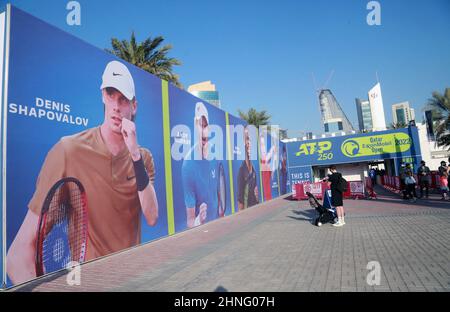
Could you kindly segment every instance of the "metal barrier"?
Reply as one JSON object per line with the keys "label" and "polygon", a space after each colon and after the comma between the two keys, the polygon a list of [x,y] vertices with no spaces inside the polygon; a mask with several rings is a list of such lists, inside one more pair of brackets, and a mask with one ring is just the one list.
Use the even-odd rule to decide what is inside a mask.
{"label": "metal barrier", "polygon": [[[386,175],[381,177],[381,185],[386,189],[393,192],[397,193],[401,193],[403,187],[401,183],[400,178],[399,176],[388,176]],[[430,189],[439,189],[440,185],[439,179],[439,175],[437,171],[432,171],[431,174],[431,183],[429,186]],[[417,175],[415,173],[413,176],[417,182],[417,186],[419,184],[419,180]]]}
{"label": "metal barrier", "polygon": [[[327,182],[317,182],[313,183],[307,182],[305,183],[301,183],[295,184],[295,187],[293,189],[293,198],[300,200],[304,200],[308,199],[306,192],[312,193],[315,197],[319,199],[323,199],[324,193],[329,188]],[[347,187],[347,191],[343,193],[344,198],[350,198],[354,199],[365,198],[365,184],[361,181],[349,181]]]}

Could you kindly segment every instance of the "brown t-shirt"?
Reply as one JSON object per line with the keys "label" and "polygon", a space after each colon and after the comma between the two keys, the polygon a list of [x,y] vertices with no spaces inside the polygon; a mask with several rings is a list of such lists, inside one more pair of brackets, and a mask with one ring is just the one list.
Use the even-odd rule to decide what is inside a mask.
{"label": "brown t-shirt", "polygon": [[[73,135],[61,138],[48,153],[37,180],[35,192],[27,207],[39,216],[45,198],[51,187],[60,179],[66,177],[75,177],[83,184],[86,192],[88,211],[88,229],[87,260],[92,259],[134,246],[140,243],[141,226],[140,221],[141,211],[132,159],[128,149],[124,148],[118,155],[113,156],[108,149],[101,135],[100,127],[95,127]],[[155,173],[153,159],[149,150],[140,147],[142,157],[151,182],[153,185]]]}

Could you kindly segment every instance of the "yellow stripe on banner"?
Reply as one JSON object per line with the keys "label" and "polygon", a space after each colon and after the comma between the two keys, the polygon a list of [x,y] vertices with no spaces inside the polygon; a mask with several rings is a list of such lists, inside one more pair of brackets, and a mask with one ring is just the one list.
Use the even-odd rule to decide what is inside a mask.
{"label": "yellow stripe on banner", "polygon": [[264,202],[264,193],[262,181],[262,172],[260,147],[259,129],[258,127],[257,130],[257,140],[258,158],[259,168],[260,184],[261,198],[261,202]]}
{"label": "yellow stripe on banner", "polygon": [[226,122],[226,132],[227,150],[227,154],[229,165],[229,170],[230,190],[231,204],[232,214],[236,213],[235,212],[235,208],[234,187],[233,173],[232,166],[232,158],[230,137],[229,116],[228,112],[225,112]]}
{"label": "yellow stripe on banner", "polygon": [[165,170],[166,194],[167,217],[168,229],[168,235],[172,235],[175,234],[174,210],[173,203],[173,191],[172,174],[171,151],[170,144],[171,140],[170,133],[170,125],[169,102],[169,97],[168,82],[163,80],[162,81],[162,100],[163,122],[164,148]]}

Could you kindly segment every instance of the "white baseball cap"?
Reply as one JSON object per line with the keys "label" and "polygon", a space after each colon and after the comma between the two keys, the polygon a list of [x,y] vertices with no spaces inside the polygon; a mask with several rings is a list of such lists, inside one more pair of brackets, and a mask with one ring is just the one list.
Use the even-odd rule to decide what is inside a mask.
{"label": "white baseball cap", "polygon": [[100,90],[108,87],[112,87],[120,91],[127,99],[131,101],[135,96],[135,91],[134,82],[131,74],[128,69],[123,63],[116,61],[112,61],[107,64],[102,77],[102,84]]}
{"label": "white baseball cap", "polygon": [[195,108],[195,118],[196,120],[201,118],[203,116],[205,117],[208,124],[209,124],[208,112],[205,106],[202,102],[197,102]]}

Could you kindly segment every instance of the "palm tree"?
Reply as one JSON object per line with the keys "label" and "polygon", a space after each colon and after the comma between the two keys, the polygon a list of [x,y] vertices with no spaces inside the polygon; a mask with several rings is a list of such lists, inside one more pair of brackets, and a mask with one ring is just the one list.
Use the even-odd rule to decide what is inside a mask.
{"label": "palm tree", "polygon": [[116,38],[111,38],[111,43],[112,49],[104,49],[108,52],[111,53],[124,60],[148,72],[153,74],[162,79],[171,82],[178,87],[182,88],[178,75],[173,72],[173,66],[181,65],[180,61],[174,58],[168,57],[168,52],[172,49],[172,45],[159,46],[164,40],[163,36],[158,36],[153,39],[150,37],[141,43],[137,43],[134,32],[132,32],[130,41],[124,40],[120,41]]}
{"label": "palm tree", "polygon": [[432,98],[428,99],[427,107],[431,109],[435,113],[433,114],[436,119],[436,140],[439,146],[448,147],[448,150],[450,150],[450,88],[446,88],[443,95],[436,91],[432,92]]}
{"label": "palm tree", "polygon": [[407,124],[401,121],[400,122],[396,122],[395,124],[395,122],[391,123],[390,127],[388,128],[393,129],[398,129],[407,127]]}
{"label": "palm tree", "polygon": [[256,111],[254,108],[250,108],[247,113],[243,112],[240,110],[238,110],[238,113],[241,119],[245,120],[249,124],[253,125],[258,128],[261,126],[264,126],[269,125],[270,120],[271,116],[266,114],[268,113],[264,110],[260,112]]}

